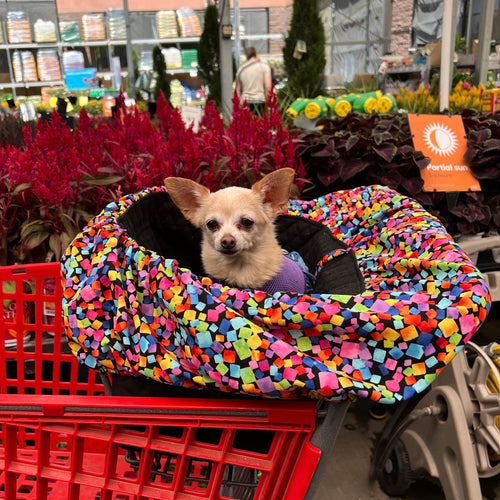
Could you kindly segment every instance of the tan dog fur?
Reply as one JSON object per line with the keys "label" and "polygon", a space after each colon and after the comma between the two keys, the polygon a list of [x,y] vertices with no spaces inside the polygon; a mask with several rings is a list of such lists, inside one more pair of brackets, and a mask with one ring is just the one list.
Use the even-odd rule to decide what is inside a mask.
{"label": "tan dog fur", "polygon": [[205,187],[191,180],[175,177],[166,178],[164,182],[172,199],[187,219],[202,230],[202,261],[206,272],[217,280],[221,280],[229,285],[241,288],[259,288],[278,273],[282,264],[283,254],[276,237],[273,221],[284,209],[288,201],[294,177],[293,169],[285,168],[270,173],[253,185],[251,189],[236,187],[229,187],[212,193]]}

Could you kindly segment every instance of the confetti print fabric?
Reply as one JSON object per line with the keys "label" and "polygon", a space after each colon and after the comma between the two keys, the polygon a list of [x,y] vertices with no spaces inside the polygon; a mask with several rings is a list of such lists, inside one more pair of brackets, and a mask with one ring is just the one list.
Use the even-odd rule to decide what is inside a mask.
{"label": "confetti print fabric", "polygon": [[[391,404],[425,390],[485,320],[490,306],[489,290],[481,274],[435,218],[414,201],[382,186],[373,186],[332,193],[311,201],[290,201],[285,214],[313,220],[324,225],[355,254],[366,290],[355,295],[277,293],[271,296],[259,291],[232,289],[213,283],[209,278],[180,267],[176,259],[166,258],[138,244],[119,223],[120,216],[145,197],[166,191],[161,186],[123,197],[105,208],[74,240],[62,261],[65,324],[70,347],[80,362],[91,368],[109,372],[136,375],[187,388],[209,388],[282,399],[305,398],[339,400],[361,397]],[[339,258],[346,250],[335,250],[318,261],[315,273],[320,273],[328,261]]]}

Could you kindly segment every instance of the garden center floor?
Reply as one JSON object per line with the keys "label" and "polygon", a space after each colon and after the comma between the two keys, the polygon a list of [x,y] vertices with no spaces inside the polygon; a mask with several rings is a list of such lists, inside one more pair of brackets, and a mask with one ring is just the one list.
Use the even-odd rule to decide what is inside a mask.
{"label": "garden center floor", "polygon": [[369,478],[370,461],[372,452],[377,435],[381,432],[385,424],[385,420],[375,420],[369,416],[369,405],[364,402],[353,404],[347,414],[329,460],[331,464],[328,475],[326,473],[316,493],[314,500],[411,500],[445,500],[444,495],[439,487],[431,482],[424,481],[413,484],[411,493],[403,497],[390,497],[382,491],[377,481],[371,482]]}
{"label": "garden center floor", "polygon": [[[342,428],[329,458],[330,466],[317,489],[313,500],[445,500],[445,496],[439,486],[429,481],[422,480],[413,484],[409,493],[402,497],[390,497],[383,492],[376,481],[372,483],[369,479],[370,459],[377,435],[382,431],[386,421],[373,419],[369,416],[370,403],[366,401],[359,401],[351,406],[342,424]],[[500,302],[496,302],[487,321],[473,339],[479,345],[486,345],[493,341],[500,342]],[[485,500],[500,500],[500,479],[498,476],[482,482],[483,489],[482,493]]]}

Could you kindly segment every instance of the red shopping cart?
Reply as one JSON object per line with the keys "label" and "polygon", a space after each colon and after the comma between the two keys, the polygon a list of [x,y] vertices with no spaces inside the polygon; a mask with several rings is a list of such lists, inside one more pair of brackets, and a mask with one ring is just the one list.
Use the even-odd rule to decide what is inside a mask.
{"label": "red shopping cart", "polygon": [[[332,442],[336,433],[326,432],[321,426],[316,403],[244,399],[170,398],[149,398],[108,396],[98,372],[89,370],[78,363],[65,340],[61,300],[60,267],[58,263],[0,267],[0,302],[4,305],[1,322],[4,344],[0,346],[0,498],[13,500],[30,499],[170,499],[185,500],[197,498],[216,499],[299,499],[304,497],[319,469],[320,450],[328,439]],[[343,417],[336,403],[336,420]]]}

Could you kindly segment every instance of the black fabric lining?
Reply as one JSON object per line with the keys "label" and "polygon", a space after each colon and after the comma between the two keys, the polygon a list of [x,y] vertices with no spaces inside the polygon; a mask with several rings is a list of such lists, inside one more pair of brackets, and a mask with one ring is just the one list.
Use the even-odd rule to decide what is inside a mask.
{"label": "black fabric lining", "polygon": [[128,230],[129,236],[142,246],[159,254],[167,259],[176,259],[181,267],[189,268],[194,274],[203,275],[203,268],[201,260],[201,231],[193,225],[186,219],[167,193],[160,192],[147,195],[129,207],[118,219],[118,224]]}
{"label": "black fabric lining", "polygon": [[251,399],[255,400],[255,396],[241,394],[227,393],[214,389],[205,388],[201,390],[195,388],[191,389],[167,384],[148,378],[133,375],[111,374],[111,387],[112,395],[132,397],[136,396],[147,397],[180,397],[203,398],[232,399]]}
{"label": "black fabric lining", "polygon": [[[196,274],[203,275],[203,269],[201,259],[201,231],[187,221],[166,192],[148,194],[129,207],[118,219],[118,224],[126,229],[131,237],[140,245],[161,255],[166,258],[176,259],[181,267],[187,268]],[[276,218],[276,229],[280,245],[287,251],[297,251],[303,258],[310,270],[314,273],[317,265],[325,255],[337,249],[347,249],[345,244],[333,236],[328,228],[321,223],[300,217],[283,215]],[[325,264],[317,277],[314,293],[355,295],[364,291],[364,282],[353,251],[349,251]]]}
{"label": "black fabric lining", "polygon": [[[329,253],[338,249],[347,249],[346,245],[334,237],[329,229],[321,223],[305,218],[288,215],[282,215],[277,218],[276,222],[278,238],[281,246],[289,251],[296,251],[301,255],[309,269],[313,274],[320,260]],[[314,293],[355,295],[364,291],[364,283],[354,252],[350,251],[326,263],[317,276]]]}

